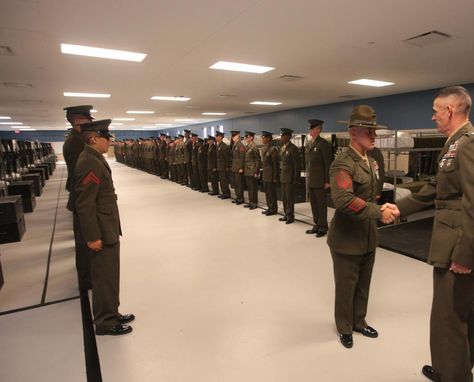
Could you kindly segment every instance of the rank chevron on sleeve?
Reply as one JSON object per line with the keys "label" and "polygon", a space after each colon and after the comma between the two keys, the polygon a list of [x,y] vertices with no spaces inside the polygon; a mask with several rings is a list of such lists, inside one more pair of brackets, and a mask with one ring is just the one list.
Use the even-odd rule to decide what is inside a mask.
{"label": "rank chevron on sleeve", "polygon": [[92,170],[91,170],[85,178],[84,178],[82,183],[84,186],[90,183],[94,183],[98,185],[100,184],[100,180]]}

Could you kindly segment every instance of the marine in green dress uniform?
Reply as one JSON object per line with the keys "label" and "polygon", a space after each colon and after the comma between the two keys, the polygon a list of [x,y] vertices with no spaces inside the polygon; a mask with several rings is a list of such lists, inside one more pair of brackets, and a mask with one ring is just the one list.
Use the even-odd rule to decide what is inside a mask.
{"label": "marine in green dress uniform", "polygon": [[373,160],[368,159],[366,152],[375,146],[376,129],[383,127],[376,124],[376,113],[370,106],[361,105],[354,108],[349,122],[343,122],[350,127],[350,145],[347,150],[337,156],[330,168],[330,176],[331,194],[336,210],[329,229],[328,242],[333,262],[335,285],[335,320],[341,343],[349,349],[353,344],[352,331],[359,332],[368,337],[374,338],[378,336],[378,332],[367,324],[366,318],[371,278],[375,257],[375,250],[378,244],[377,227],[377,220],[380,219],[388,223],[396,218],[391,211],[376,204],[377,184],[377,175]]}
{"label": "marine in green dress uniform", "polygon": [[121,315],[118,310],[119,304],[120,234],[121,230],[117,201],[110,168],[103,156],[109,149],[111,136],[108,129],[111,119],[82,124],[82,134],[86,143],[85,149],[80,155],[77,162],[74,175],[74,183],[76,195],[75,203],[83,236],[90,250],[91,264],[93,312],[96,335],[119,335],[128,333],[132,331],[132,327],[125,324],[135,319],[133,314]]}
{"label": "marine in green dress uniform", "polygon": [[280,179],[283,203],[284,211],[284,216],[278,219],[284,221],[288,224],[294,223],[295,186],[300,180],[301,165],[300,164],[300,157],[298,149],[290,140],[294,131],[286,128],[281,128],[281,141],[282,145],[279,152],[280,174]]}
{"label": "marine in green dress uniform", "polygon": [[231,198],[230,197],[229,181],[228,177],[230,161],[230,149],[228,145],[223,141],[224,133],[218,131],[215,133],[216,139],[216,144],[217,148],[216,152],[217,158],[217,167],[216,167],[221,190],[222,194],[218,198],[225,199]]}
{"label": "marine in green dress uniform", "polygon": [[267,216],[275,215],[278,211],[276,188],[279,181],[279,175],[280,171],[279,162],[279,155],[278,150],[272,143],[273,138],[272,133],[266,131],[262,131],[262,141],[263,145],[262,152],[262,162],[263,172],[262,177],[266,199],[267,209],[261,212]]}
{"label": "marine in green dress uniform", "polygon": [[240,131],[231,130],[233,144],[232,149],[232,162],[231,169],[233,176],[234,190],[235,188],[236,198],[233,202],[237,205],[244,204],[244,169],[245,151],[245,147],[241,141]]}
{"label": "marine in green dress uniform", "polygon": [[422,368],[423,374],[434,381],[443,381],[469,382],[473,380],[472,370],[474,362],[474,276],[472,272],[474,265],[474,129],[469,119],[472,100],[469,93],[464,87],[455,86],[442,89],[435,98],[433,106],[433,119],[439,132],[449,136],[438,158],[438,170],[435,179],[424,186],[418,193],[397,201],[397,205],[402,216],[434,206],[435,214],[428,263],[433,266],[433,295],[430,324],[430,341],[432,366],[426,365]]}
{"label": "marine in green dress uniform", "polygon": [[261,164],[261,159],[260,152],[257,146],[254,141],[255,132],[246,131],[245,134],[246,147],[245,147],[244,170],[244,174],[248,190],[249,203],[243,206],[252,210],[258,208],[258,185],[257,181],[259,177]]}
{"label": "marine in green dress uniform", "polygon": [[74,172],[77,161],[84,148],[85,143],[81,135],[81,124],[89,122],[93,119],[90,112],[93,107],[92,105],[82,105],[63,108],[66,112],[66,118],[71,125],[72,129],[69,135],[66,139],[63,146],[63,155],[67,166],[68,174],[66,184],[66,188],[69,192],[67,207],[73,214],[73,227],[75,242],[75,259],[78,278],[78,285],[80,290],[86,290],[91,288],[90,261],[86,244],[82,237],[78,215],[75,210],[74,191]]}
{"label": "marine in green dress uniform", "polygon": [[320,137],[322,129],[323,121],[318,119],[312,119],[308,121],[310,125],[309,129],[309,133],[312,139],[306,146],[306,184],[311,206],[314,224],[313,228],[305,232],[308,234],[316,234],[316,237],[321,237],[325,235],[328,229],[327,212],[327,204],[326,193],[330,186],[329,177],[329,169],[332,162],[332,154],[331,147],[328,141]]}
{"label": "marine in green dress uniform", "polygon": [[211,190],[208,194],[212,196],[219,195],[218,175],[217,170],[217,149],[216,140],[214,136],[208,135],[208,147],[207,164],[209,181],[211,184]]}

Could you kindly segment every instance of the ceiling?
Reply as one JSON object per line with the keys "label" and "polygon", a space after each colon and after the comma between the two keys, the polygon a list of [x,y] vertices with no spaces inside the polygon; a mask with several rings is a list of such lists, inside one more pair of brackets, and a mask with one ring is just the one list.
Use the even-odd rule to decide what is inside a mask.
{"label": "ceiling", "polygon": [[[446,85],[474,82],[474,45],[472,41],[474,4],[473,0],[401,0],[394,2],[375,0],[352,1],[348,0],[238,0],[234,1],[212,0],[187,1],[175,0],[102,0],[98,1],[30,0],[2,0],[0,4],[0,45],[10,47],[14,55],[0,55],[0,114],[39,130],[63,130],[67,128],[62,107],[92,103],[97,111],[95,119],[128,117],[126,110],[154,110],[155,114],[148,116],[135,116],[136,120],[115,128],[130,129],[162,123],[181,125],[175,119],[188,118],[199,124],[209,119],[202,112],[226,112],[220,119],[344,101],[348,95],[365,98],[433,88]],[[146,59],[141,63],[118,61],[60,54],[60,43],[74,44],[147,53]],[[208,67],[220,60],[271,66],[274,70],[264,74],[254,74],[212,70]],[[419,47],[408,44],[402,40],[434,30],[454,36],[446,41]],[[369,78],[394,82],[394,86],[371,88],[346,83],[360,78]],[[111,93],[109,99],[65,98],[63,92]],[[189,102],[170,102],[149,100],[154,95],[192,97]],[[283,102],[278,106],[249,105],[254,100],[267,100]],[[282,81],[280,76],[293,75],[303,78],[297,81]],[[9,87],[3,83],[22,83],[32,85],[25,88]],[[2,125],[0,129],[7,130],[12,128]]]}

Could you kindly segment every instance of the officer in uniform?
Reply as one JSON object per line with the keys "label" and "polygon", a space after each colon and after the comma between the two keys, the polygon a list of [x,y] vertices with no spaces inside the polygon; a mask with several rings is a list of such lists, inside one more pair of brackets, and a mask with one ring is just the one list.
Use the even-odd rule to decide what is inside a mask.
{"label": "officer in uniform", "polygon": [[474,275],[472,271],[474,266],[474,129],[469,117],[472,102],[470,94],[464,87],[452,86],[441,90],[434,99],[432,120],[436,123],[438,132],[449,136],[438,158],[438,169],[435,180],[428,183],[417,193],[396,202],[402,216],[434,206],[436,209],[428,261],[433,267],[433,295],[430,326],[430,341],[432,366],[426,365],[422,368],[423,374],[433,381],[451,382],[467,382],[473,380],[472,370],[474,361]]}
{"label": "officer in uniform", "polygon": [[168,177],[169,171],[167,167],[166,157],[167,149],[167,145],[166,141],[167,135],[163,133],[160,133],[159,148],[159,160],[160,174],[162,179],[168,179]]}
{"label": "officer in uniform", "polygon": [[329,169],[332,162],[332,154],[331,147],[328,141],[320,137],[324,121],[317,119],[312,119],[308,121],[309,123],[309,133],[312,139],[306,146],[305,158],[306,160],[306,185],[309,196],[312,212],[314,224],[313,228],[305,232],[308,234],[316,234],[316,237],[321,237],[325,235],[328,229],[327,214],[327,206],[326,193],[330,186],[329,181]]}
{"label": "officer in uniform", "polygon": [[366,152],[375,146],[376,129],[384,127],[377,124],[375,111],[369,106],[361,105],[354,108],[349,121],[340,121],[350,128],[350,145],[347,150],[337,156],[330,169],[330,179],[331,193],[336,209],[329,231],[328,242],[333,262],[335,285],[335,320],[341,343],[349,349],[353,346],[353,331],[359,332],[363,335],[375,339],[378,335],[376,330],[369,326],[365,320],[366,316],[371,277],[375,258],[375,250],[378,244],[377,229],[377,220],[381,218],[386,224],[396,219],[392,212],[376,204],[377,183],[378,177],[373,161],[367,157]]}
{"label": "officer in uniform", "polygon": [[[383,187],[385,176],[385,166],[384,157],[382,151],[376,147],[374,147],[374,149],[367,151],[367,155],[375,160],[379,177],[379,179],[377,189],[377,200],[379,200],[382,195]],[[379,203],[380,205],[380,200]]]}
{"label": "officer in uniform", "polygon": [[198,138],[198,166],[199,174],[200,192],[205,193],[209,192],[208,183],[208,173],[207,162],[208,148],[207,139],[205,140]]}
{"label": "officer in uniform", "polygon": [[111,171],[103,155],[109,150],[111,134],[108,129],[111,119],[82,124],[82,133],[86,145],[77,162],[74,175],[76,196],[75,203],[84,239],[90,251],[92,284],[93,310],[95,329],[96,335],[122,335],[132,331],[132,327],[126,324],[134,320],[134,314],[121,315],[118,310],[119,302],[120,239],[121,231],[119,214]]}
{"label": "officer in uniform", "polygon": [[264,146],[262,149],[262,160],[263,172],[262,179],[264,183],[264,188],[266,199],[267,209],[261,212],[265,215],[269,216],[277,214],[278,210],[276,190],[276,186],[279,181],[279,174],[280,170],[279,165],[279,157],[278,150],[272,143],[273,138],[272,133],[266,131],[262,131],[262,142]]}
{"label": "officer in uniform", "polygon": [[244,182],[244,167],[245,151],[245,147],[241,141],[240,131],[231,131],[233,145],[232,146],[232,164],[231,169],[233,176],[234,189],[236,194],[236,199],[232,202],[239,205],[244,203],[244,194],[243,190]]}
{"label": "officer in uniform", "polygon": [[258,187],[257,180],[260,174],[261,160],[260,152],[256,145],[254,141],[255,132],[246,131],[245,134],[246,147],[245,148],[245,156],[244,163],[245,169],[244,173],[248,190],[249,202],[245,207],[251,210],[258,208]]}
{"label": "officer in uniform", "polygon": [[191,141],[192,149],[191,162],[192,168],[190,181],[191,181],[190,185],[193,190],[200,190],[200,182],[198,162],[198,153],[199,147],[202,143],[202,139],[200,143],[198,139],[198,134],[191,132]]}
{"label": "officer in uniform", "polygon": [[217,171],[222,194],[223,195],[219,195],[219,198],[224,199],[230,198],[230,192],[229,185],[228,174],[230,159],[230,149],[228,145],[223,141],[224,133],[218,131],[214,134],[216,135],[217,153]]}
{"label": "officer in uniform", "polygon": [[212,196],[219,195],[218,177],[217,168],[217,152],[216,137],[209,135],[208,138],[208,151],[207,160],[208,160],[207,164],[209,180],[211,184],[211,189],[212,191],[207,194]]}
{"label": "officer in uniform", "polygon": [[193,171],[191,162],[192,156],[192,141],[190,135],[191,135],[191,131],[187,129],[184,130],[183,145],[184,163],[183,172],[184,170],[183,179],[183,184],[188,186],[192,186],[192,181],[193,177],[192,172]]}
{"label": "officer in uniform", "polygon": [[287,225],[294,222],[295,187],[300,178],[300,155],[297,147],[290,141],[293,133],[293,130],[286,128],[281,128],[281,137],[280,137],[282,145],[279,152],[280,172],[280,179],[283,203],[284,211],[284,216],[278,219],[281,221],[285,221]]}
{"label": "officer in uniform", "polygon": [[93,121],[90,111],[94,107],[91,105],[82,105],[80,106],[67,107],[62,110],[66,110],[66,118],[72,127],[70,134],[66,139],[63,146],[63,155],[67,166],[68,174],[66,184],[66,188],[69,192],[67,207],[73,214],[73,226],[75,242],[75,254],[76,268],[78,276],[78,285],[80,290],[86,290],[91,288],[90,263],[87,247],[82,237],[78,216],[75,210],[74,193],[74,170],[79,156],[84,149],[85,143],[81,135],[81,124]]}

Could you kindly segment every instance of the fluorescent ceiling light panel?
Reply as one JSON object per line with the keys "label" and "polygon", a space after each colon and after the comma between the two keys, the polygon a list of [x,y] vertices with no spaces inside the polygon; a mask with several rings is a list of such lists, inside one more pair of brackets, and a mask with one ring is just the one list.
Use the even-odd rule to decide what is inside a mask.
{"label": "fluorescent ceiling light panel", "polygon": [[164,127],[168,127],[172,126],[172,124],[166,123],[159,123],[155,125],[157,126]]}
{"label": "fluorescent ceiling light panel", "polygon": [[0,125],[21,125],[24,123],[20,122],[0,122]]}
{"label": "fluorescent ceiling light panel", "polygon": [[8,120],[12,118],[11,117],[5,116],[0,116],[0,119],[4,120]]}
{"label": "fluorescent ceiling light panel", "polygon": [[181,118],[183,119],[175,119],[176,122],[189,122],[193,121],[193,119],[185,118]]}
{"label": "fluorescent ceiling light panel", "polygon": [[136,119],[134,118],[113,118],[113,121],[133,121]]}
{"label": "fluorescent ceiling light panel", "polygon": [[214,112],[205,112],[201,114],[204,115],[213,115],[217,116],[221,115],[225,115],[228,113]]}
{"label": "fluorescent ceiling light panel", "polygon": [[97,110],[93,109],[91,109],[90,112],[93,113],[97,113]]}
{"label": "fluorescent ceiling light panel", "polygon": [[61,44],[61,52],[64,54],[68,54],[109,59],[129,61],[138,62],[142,62],[147,55],[147,54],[125,51],[108,49],[93,47],[79,45],[65,44]]}
{"label": "fluorescent ceiling light panel", "polygon": [[109,125],[114,126],[120,126],[124,124],[122,123],[112,123]]}
{"label": "fluorescent ceiling light panel", "polygon": [[130,110],[125,112],[128,114],[153,114],[156,112],[152,111],[140,111]]}
{"label": "fluorescent ceiling light panel", "polygon": [[257,73],[261,74],[276,69],[272,67],[238,63],[222,61],[219,61],[210,67],[210,69],[217,69],[222,70],[235,71],[253,73]]}
{"label": "fluorescent ceiling light panel", "polygon": [[283,104],[281,102],[265,101],[255,101],[250,103],[250,104],[255,105],[261,105],[274,106]]}
{"label": "fluorescent ceiling light panel", "polygon": [[98,98],[110,98],[111,94],[90,93],[86,93],[68,92],[64,92],[64,96],[69,97],[79,97]]}
{"label": "fluorescent ceiling light panel", "polygon": [[152,100],[171,101],[175,101],[182,102],[191,100],[191,98],[182,96],[155,96],[151,97]]}
{"label": "fluorescent ceiling light panel", "polygon": [[376,80],[368,79],[358,79],[360,80],[356,80],[348,82],[349,84],[353,84],[366,86],[377,87],[382,87],[392,85],[395,83],[389,82]]}

